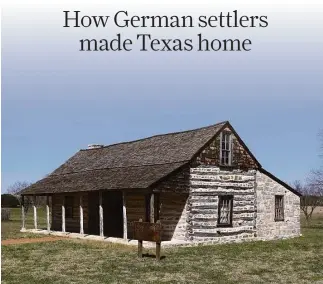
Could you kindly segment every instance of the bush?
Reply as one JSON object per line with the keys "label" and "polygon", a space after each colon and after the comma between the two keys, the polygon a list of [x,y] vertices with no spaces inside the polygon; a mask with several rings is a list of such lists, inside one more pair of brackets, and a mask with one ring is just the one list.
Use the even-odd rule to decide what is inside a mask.
{"label": "bush", "polygon": [[2,194],[1,197],[1,207],[8,208],[15,208],[19,206],[20,206],[19,200],[18,200],[16,196],[9,194]]}
{"label": "bush", "polygon": [[10,209],[8,208],[1,208],[1,221],[9,221],[10,219]]}

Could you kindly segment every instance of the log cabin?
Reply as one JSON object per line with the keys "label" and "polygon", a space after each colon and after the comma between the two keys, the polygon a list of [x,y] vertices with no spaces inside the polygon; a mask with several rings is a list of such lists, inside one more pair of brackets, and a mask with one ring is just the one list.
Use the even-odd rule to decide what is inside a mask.
{"label": "log cabin", "polygon": [[[187,244],[240,242],[250,240],[267,240],[300,236],[300,194],[287,184],[264,169],[242,140],[229,122],[225,121],[214,125],[192,130],[153,136],[148,138],[105,146],[101,145],[92,145],[87,149],[82,149],[46,177],[31,185],[22,192],[22,196],[47,196],[47,232],[77,233],[81,236],[94,235],[103,238],[119,238],[130,241],[133,237],[133,222],[140,219],[150,222],[160,221],[162,226],[162,241]],[[35,230],[37,228],[37,209],[34,205]],[[25,230],[24,214],[22,213],[22,230]]]}

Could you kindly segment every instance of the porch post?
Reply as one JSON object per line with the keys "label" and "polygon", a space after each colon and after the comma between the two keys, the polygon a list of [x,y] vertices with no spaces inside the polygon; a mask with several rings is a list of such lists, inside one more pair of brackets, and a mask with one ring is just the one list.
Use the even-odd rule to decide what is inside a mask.
{"label": "porch post", "polygon": [[63,196],[62,207],[62,232],[66,233],[65,232],[66,230],[65,221],[65,196]]}
{"label": "porch post", "polygon": [[102,191],[99,191],[99,211],[100,223],[99,221],[100,227],[100,236],[102,237],[104,236],[103,229],[103,211],[102,196]]}
{"label": "porch post", "polygon": [[83,219],[83,196],[84,195],[80,194],[80,202],[79,200],[80,204],[80,234],[84,235],[82,234],[84,234]]}
{"label": "porch post", "polygon": [[24,197],[22,194],[21,204],[21,208],[22,212],[21,210],[22,222],[22,226],[21,230],[25,230],[25,216],[24,201]]}
{"label": "porch post", "polygon": [[154,221],[157,222],[160,220],[160,193],[155,193],[154,198]]}
{"label": "porch post", "polygon": [[49,195],[47,195],[46,198],[46,209],[47,225],[47,231],[50,232],[50,215],[49,200]]}
{"label": "porch post", "polygon": [[33,203],[34,219],[34,227],[37,231],[37,214],[36,201],[36,197],[34,194],[33,199]]}
{"label": "porch post", "polygon": [[155,199],[155,194],[153,193],[151,193],[150,198],[150,222],[153,223],[155,222],[155,207],[154,203]]}
{"label": "porch post", "polygon": [[126,203],[126,193],[127,192],[123,191],[123,237],[125,240],[128,239],[127,228],[127,220]]}

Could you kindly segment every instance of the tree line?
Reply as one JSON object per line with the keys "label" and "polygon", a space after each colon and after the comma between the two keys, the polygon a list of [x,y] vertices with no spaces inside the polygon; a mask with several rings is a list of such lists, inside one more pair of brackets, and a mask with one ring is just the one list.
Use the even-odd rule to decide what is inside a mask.
{"label": "tree line", "polygon": [[320,149],[319,156],[322,163],[320,168],[311,171],[306,179],[303,183],[297,179],[293,184],[294,188],[302,194],[301,201],[301,209],[304,214],[306,220],[307,226],[312,218],[314,210],[319,206],[323,206],[323,128],[319,133]]}

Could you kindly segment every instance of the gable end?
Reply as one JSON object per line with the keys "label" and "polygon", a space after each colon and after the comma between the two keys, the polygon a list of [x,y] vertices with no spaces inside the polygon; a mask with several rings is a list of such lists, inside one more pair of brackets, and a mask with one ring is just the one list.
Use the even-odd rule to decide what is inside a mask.
{"label": "gable end", "polygon": [[261,168],[260,164],[242,140],[230,124],[231,123],[227,122],[215,134],[193,157],[191,161],[194,166],[202,165],[219,166],[225,166],[221,164],[221,133],[227,133],[231,134],[232,140],[232,146],[230,155],[231,159],[230,165],[224,167],[238,168],[243,169],[252,169]]}

